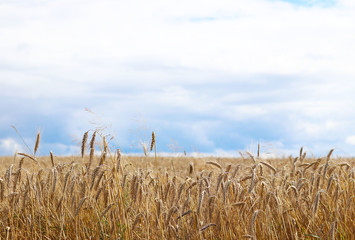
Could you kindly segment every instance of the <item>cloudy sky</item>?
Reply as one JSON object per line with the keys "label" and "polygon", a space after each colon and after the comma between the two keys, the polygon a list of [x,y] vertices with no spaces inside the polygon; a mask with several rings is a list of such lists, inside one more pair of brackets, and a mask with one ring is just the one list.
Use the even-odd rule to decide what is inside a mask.
{"label": "cloudy sky", "polygon": [[142,153],[140,142],[149,142],[151,130],[156,132],[158,151],[165,152],[181,151],[236,155],[239,150],[252,150],[261,142],[263,153],[296,154],[301,146],[316,155],[324,155],[333,147],[338,155],[355,155],[355,0],[181,0],[177,1],[139,0],[126,1],[100,0],[0,0],[0,155],[12,155],[16,150],[30,152],[11,125],[15,126],[31,149],[37,132],[42,132],[40,155],[46,155],[51,150],[57,154],[79,154],[78,142],[86,130],[106,126],[105,133],[116,137],[112,144],[119,144],[125,153]]}

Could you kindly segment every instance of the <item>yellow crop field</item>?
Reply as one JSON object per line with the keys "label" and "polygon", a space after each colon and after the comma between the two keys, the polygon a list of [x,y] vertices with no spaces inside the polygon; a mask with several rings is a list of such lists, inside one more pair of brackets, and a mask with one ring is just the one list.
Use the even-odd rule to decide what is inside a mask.
{"label": "yellow crop field", "polygon": [[[0,157],[0,221],[1,239],[355,239],[355,159],[332,157],[332,151],[326,156],[319,158],[310,157],[302,150],[291,157],[276,159],[264,159],[257,154],[246,153],[237,158],[199,157],[162,157],[153,153],[149,156],[128,156],[121,154],[119,150],[110,149],[105,142],[100,140],[101,144],[95,144],[95,137],[88,144],[88,133],[83,139],[81,156],[60,157],[50,153],[47,157],[37,157],[38,142],[33,153],[17,153],[12,157]],[[150,151],[155,147],[153,141]]]}

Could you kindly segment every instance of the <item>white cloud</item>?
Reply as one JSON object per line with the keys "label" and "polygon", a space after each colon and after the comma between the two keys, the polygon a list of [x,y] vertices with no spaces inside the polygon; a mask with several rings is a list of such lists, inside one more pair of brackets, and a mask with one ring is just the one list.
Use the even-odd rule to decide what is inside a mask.
{"label": "white cloud", "polygon": [[[17,24],[10,27],[2,26],[3,35],[1,48],[7,61],[16,66],[24,65],[43,68],[52,68],[65,74],[76,75],[71,81],[90,81],[91,69],[87,68],[88,61],[96,62],[105,61],[116,62],[116,68],[128,61],[143,59],[152,60],[158,59],[162,62],[193,68],[205,68],[242,73],[317,73],[330,70],[353,74],[353,54],[355,50],[352,43],[354,39],[354,15],[349,14],[353,9],[346,0],[331,8],[295,8],[288,4],[272,1],[255,0],[246,2],[228,1],[197,1],[193,4],[189,1],[170,2],[152,1],[148,3],[144,1],[117,2],[111,1],[86,1],[54,1],[39,5],[25,6],[2,4],[5,14],[1,17],[8,22]],[[100,66],[95,64],[94,70],[101,73],[112,72],[114,66]],[[194,17],[211,17],[217,19],[212,21],[191,22],[187,20]],[[220,21],[219,16],[229,16],[234,13],[237,17]]]}
{"label": "white cloud", "polygon": [[[28,120],[56,115],[65,133],[80,137],[89,127],[87,116],[81,109],[88,107],[108,119],[114,125],[121,143],[130,144],[128,129],[132,128],[131,117],[140,112],[149,120],[157,124],[172,122],[171,127],[209,148],[216,148],[217,144],[213,138],[214,130],[231,123],[260,122],[260,125],[273,123],[276,131],[283,129],[283,134],[273,141],[287,140],[293,143],[324,140],[338,142],[348,136],[344,128],[352,128],[355,115],[353,102],[355,51],[355,6],[352,0],[338,0],[334,6],[324,8],[316,5],[312,7],[297,6],[281,1],[254,0],[248,1],[169,1],[99,1],[65,0],[61,1],[1,1],[0,6],[0,68],[1,80],[0,107],[8,112],[0,121],[3,125],[11,125],[13,121]],[[74,149],[65,144],[60,149]],[[291,148],[285,142],[283,148]],[[242,133],[253,135],[260,133]]]}
{"label": "white cloud", "polygon": [[348,136],[345,141],[346,143],[351,145],[355,145],[355,135],[350,135],[352,136]]}
{"label": "white cloud", "polygon": [[4,139],[0,139],[0,152],[4,155],[12,155],[17,151],[22,151],[22,149],[23,149],[21,145],[13,139],[11,138],[6,138]]}

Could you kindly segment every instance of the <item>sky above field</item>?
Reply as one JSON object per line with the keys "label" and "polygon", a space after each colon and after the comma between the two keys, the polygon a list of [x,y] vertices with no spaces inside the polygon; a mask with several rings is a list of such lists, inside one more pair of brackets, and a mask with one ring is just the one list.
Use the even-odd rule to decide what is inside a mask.
{"label": "sky above field", "polygon": [[0,8],[0,155],[12,155],[16,150],[30,152],[11,125],[15,126],[29,147],[33,148],[37,131],[41,131],[40,155],[47,155],[51,149],[56,154],[79,154],[79,143],[85,131],[105,126],[105,133],[116,138],[111,141],[114,148],[119,144],[124,153],[142,153],[142,142],[149,143],[151,131],[156,131],[158,152],[196,152],[216,154],[237,155],[239,150],[255,151],[257,144],[261,144],[263,153],[282,155],[296,154],[301,146],[314,155],[325,155],[333,147],[337,155],[355,155],[355,0],[244,0],[215,1],[209,0],[181,1],[42,0],[1,0]]}

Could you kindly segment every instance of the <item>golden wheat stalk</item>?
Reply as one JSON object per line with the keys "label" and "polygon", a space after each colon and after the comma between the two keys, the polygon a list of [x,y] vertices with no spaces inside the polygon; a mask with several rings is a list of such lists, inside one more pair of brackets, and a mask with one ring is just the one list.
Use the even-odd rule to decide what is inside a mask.
{"label": "golden wheat stalk", "polygon": [[78,215],[81,208],[87,198],[88,197],[83,197],[85,198],[82,198],[77,207],[74,214],[75,217]]}
{"label": "golden wheat stalk", "polygon": [[258,159],[260,156],[260,142],[258,145],[257,154]]}
{"label": "golden wheat stalk", "polygon": [[202,191],[199,199],[197,213],[197,215],[198,217],[201,209],[202,203],[204,197],[205,191]]}
{"label": "golden wheat stalk", "polygon": [[94,155],[95,149],[93,148],[91,148],[90,151],[89,161],[87,165],[87,173],[89,173],[90,169],[91,166],[94,159]]}
{"label": "golden wheat stalk", "polygon": [[94,131],[94,134],[93,132],[92,137],[90,143],[90,147],[91,149],[95,147],[95,145],[94,147],[95,143],[96,131]]}
{"label": "golden wheat stalk", "polygon": [[153,130],[152,135],[151,143],[150,147],[150,151],[152,151],[155,144],[155,140],[156,142],[155,137],[155,133]]}
{"label": "golden wheat stalk", "polygon": [[55,167],[54,158],[52,151],[50,151],[50,156],[51,162],[53,169]]}
{"label": "golden wheat stalk", "polygon": [[[104,238],[121,239],[254,239],[272,239],[276,236],[280,239],[291,239],[302,229],[308,230],[301,236],[328,239],[337,239],[343,236],[353,239],[353,221],[355,196],[353,196],[355,171],[354,162],[352,158],[330,159],[330,155],[319,159],[310,157],[301,163],[305,153],[302,149],[299,157],[275,159],[271,162],[255,157],[256,163],[252,163],[248,160],[218,158],[218,163],[223,167],[221,171],[204,163],[212,159],[197,159],[186,157],[174,162],[169,158],[159,158],[159,169],[146,169],[147,158],[126,156],[122,167],[118,168],[118,155],[107,153],[106,161],[92,171],[85,171],[87,161],[80,160],[82,156],[56,159],[55,167],[49,163],[48,157],[41,158],[31,155],[36,160],[47,160],[42,167],[24,163],[25,156],[15,157],[15,162],[10,159],[0,159],[0,199],[2,221],[9,227],[8,240],[23,235],[33,236],[51,236],[70,239],[87,238],[103,233]],[[101,221],[98,232],[87,232],[93,219]],[[51,227],[51,223],[56,223],[63,231]],[[189,176],[189,162],[195,163]],[[280,228],[275,228],[267,223],[277,223]],[[35,225],[37,219],[43,219],[40,226]],[[230,161],[237,166],[233,170]],[[235,221],[236,217],[244,221]],[[121,175],[115,170],[120,169]],[[7,237],[4,229],[3,236]]]}
{"label": "golden wheat stalk", "polygon": [[317,191],[319,192],[317,193],[313,204],[313,212],[315,215],[318,209],[320,199],[322,190],[321,191]]}
{"label": "golden wheat stalk", "polygon": [[0,179],[0,201],[3,201],[4,197],[5,188],[3,179]]}
{"label": "golden wheat stalk", "polygon": [[209,164],[214,166],[220,169],[221,171],[222,169],[222,168],[220,164],[216,162],[211,161],[207,161],[209,162],[206,162],[206,164]]}
{"label": "golden wheat stalk", "polygon": [[88,137],[88,131],[84,133],[82,141],[81,150],[81,154],[82,158],[84,157],[85,153],[86,146]]}
{"label": "golden wheat stalk", "polygon": [[176,218],[176,220],[178,220],[187,215],[191,214],[193,211],[191,210],[189,210],[185,212]]}
{"label": "golden wheat stalk", "polygon": [[243,235],[242,238],[254,239],[254,237],[250,235]]}
{"label": "golden wheat stalk", "polygon": [[214,223],[209,223],[211,224],[208,224],[204,226],[200,229],[201,232],[212,226],[218,226]]}
{"label": "golden wheat stalk", "polygon": [[192,162],[190,163],[189,164],[189,174],[191,175],[193,172],[194,168],[194,164]]}
{"label": "golden wheat stalk", "polygon": [[111,208],[114,204],[112,203],[100,214],[100,218],[102,218]]}
{"label": "golden wheat stalk", "polygon": [[38,163],[37,159],[25,153],[17,153],[17,154],[28,158],[32,160],[38,164]]}
{"label": "golden wheat stalk", "polygon": [[330,158],[332,153],[333,153],[334,149],[331,149],[327,156],[326,161],[326,163],[324,167],[323,174],[323,180],[324,180],[328,169],[329,163]]}
{"label": "golden wheat stalk", "polygon": [[147,157],[148,153],[146,144],[144,143],[142,143],[144,153],[145,157]]}
{"label": "golden wheat stalk", "polygon": [[103,149],[104,153],[107,153],[108,147],[107,141],[106,140],[106,136],[103,136],[102,141],[103,139]]}
{"label": "golden wheat stalk", "polygon": [[21,169],[23,165],[24,161],[24,159],[26,158],[22,157],[19,162],[19,164],[18,168]]}
{"label": "golden wheat stalk", "polygon": [[254,236],[255,234],[255,229],[254,225],[255,227],[256,217],[258,216],[259,212],[263,212],[263,211],[259,209],[260,210],[257,210],[254,212],[250,221],[249,228],[249,234]]}
{"label": "golden wheat stalk", "polygon": [[246,204],[246,202],[235,202],[237,203],[233,203],[232,206],[234,207],[245,206]]}
{"label": "golden wheat stalk", "polygon": [[331,149],[328,154],[327,157],[327,161],[328,163],[332,154],[335,149]]}
{"label": "golden wheat stalk", "polygon": [[172,214],[178,211],[178,208],[174,206],[172,207],[171,208],[168,213],[167,216],[165,224],[168,225],[169,225]]}
{"label": "golden wheat stalk", "polygon": [[40,131],[39,133],[38,131],[37,136],[34,149],[34,154],[35,156],[38,149],[40,140]]}
{"label": "golden wheat stalk", "polygon": [[137,225],[141,218],[142,217],[144,216],[143,213],[139,213],[136,217],[132,225],[132,231],[134,231],[136,225]]}
{"label": "golden wheat stalk", "polygon": [[253,160],[254,164],[256,164],[256,161],[254,155],[253,157],[253,153],[252,155],[249,151],[246,151],[247,155]]}
{"label": "golden wheat stalk", "polygon": [[337,239],[335,237],[335,236],[337,228],[337,220],[335,221],[331,224],[331,228],[330,231],[331,235],[330,239],[333,240]]}
{"label": "golden wheat stalk", "polygon": [[275,175],[277,171],[276,170],[271,164],[264,162],[259,162],[264,165],[273,171],[273,172]]}

